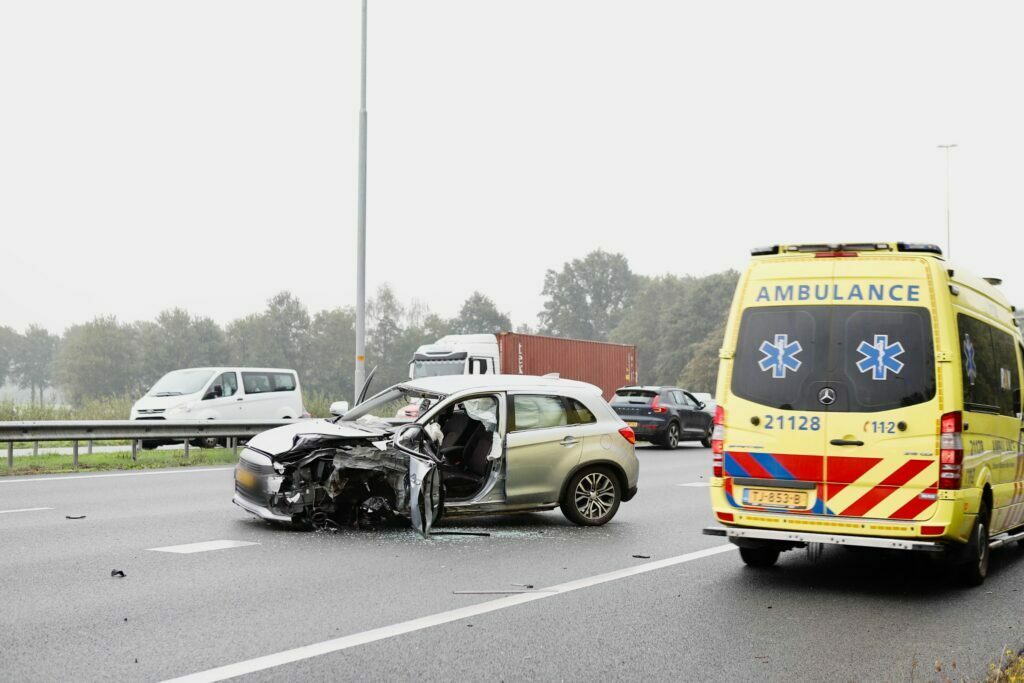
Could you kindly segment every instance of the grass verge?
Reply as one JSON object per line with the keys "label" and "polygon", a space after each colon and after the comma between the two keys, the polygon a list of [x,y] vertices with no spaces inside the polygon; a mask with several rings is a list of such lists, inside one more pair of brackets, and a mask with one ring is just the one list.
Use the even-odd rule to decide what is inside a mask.
{"label": "grass verge", "polygon": [[5,462],[0,463],[0,476],[63,473],[69,472],[148,469],[177,467],[221,465],[234,464],[238,461],[231,448],[206,449],[190,448],[189,459],[185,459],[183,450],[165,450],[139,451],[137,460],[132,462],[130,452],[84,454],[80,454],[77,469],[72,463],[72,456],[55,454],[32,456],[22,456],[14,458],[14,469],[8,469]]}
{"label": "grass verge", "polygon": [[998,664],[994,663],[990,665],[990,670],[985,683],[1024,683],[1024,650],[1016,651],[1006,648]]}

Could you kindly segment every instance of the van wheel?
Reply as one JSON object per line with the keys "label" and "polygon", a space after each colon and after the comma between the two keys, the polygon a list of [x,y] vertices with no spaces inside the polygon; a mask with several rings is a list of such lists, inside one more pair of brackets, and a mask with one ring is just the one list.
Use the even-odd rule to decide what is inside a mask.
{"label": "van wheel", "polygon": [[710,423],[706,430],[705,434],[700,440],[702,447],[707,448],[711,448],[711,440],[714,427]]}
{"label": "van wheel", "polygon": [[756,568],[766,568],[775,565],[780,555],[780,551],[777,547],[768,545],[754,548],[740,547],[739,551],[742,560],[748,566]]}
{"label": "van wheel", "polygon": [[582,526],[600,526],[611,520],[617,512],[621,499],[620,485],[616,476],[605,468],[588,468],[579,472],[571,478],[560,507],[566,518],[575,524]]}
{"label": "van wheel", "polygon": [[673,421],[669,425],[661,444],[664,448],[672,450],[678,447],[680,436],[680,431],[678,423]]}
{"label": "van wheel", "polygon": [[982,506],[976,518],[967,546],[965,560],[960,568],[959,577],[962,584],[968,586],[979,586],[985,581],[988,571],[991,550],[989,546],[989,513],[986,506]]}

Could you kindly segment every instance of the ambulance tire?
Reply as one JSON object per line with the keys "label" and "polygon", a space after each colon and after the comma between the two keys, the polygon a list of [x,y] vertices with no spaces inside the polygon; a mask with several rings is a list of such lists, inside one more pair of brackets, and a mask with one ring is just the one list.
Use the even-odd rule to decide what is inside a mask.
{"label": "ambulance tire", "polygon": [[969,586],[978,586],[982,584],[987,576],[991,550],[989,546],[989,513],[987,507],[983,505],[979,511],[966,547],[965,560],[959,569],[959,578],[962,584]]}
{"label": "ambulance tire", "polygon": [[746,565],[755,568],[766,568],[775,565],[780,555],[780,551],[778,547],[769,545],[765,546],[752,548],[748,547],[740,547],[739,550],[741,558]]}

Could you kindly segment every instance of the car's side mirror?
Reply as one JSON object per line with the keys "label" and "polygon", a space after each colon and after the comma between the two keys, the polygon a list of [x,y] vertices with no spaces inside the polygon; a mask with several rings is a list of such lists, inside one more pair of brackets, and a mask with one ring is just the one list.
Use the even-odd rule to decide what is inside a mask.
{"label": "car's side mirror", "polygon": [[707,405],[703,402],[698,402],[697,407],[699,408],[697,409],[704,410],[706,406]]}
{"label": "car's side mirror", "polygon": [[204,395],[203,400],[206,400],[223,397],[223,390],[220,385],[216,385],[209,391]]}
{"label": "car's side mirror", "polygon": [[338,401],[331,403],[329,411],[330,410],[331,415],[342,417],[349,411],[349,402],[344,400],[342,401]]}

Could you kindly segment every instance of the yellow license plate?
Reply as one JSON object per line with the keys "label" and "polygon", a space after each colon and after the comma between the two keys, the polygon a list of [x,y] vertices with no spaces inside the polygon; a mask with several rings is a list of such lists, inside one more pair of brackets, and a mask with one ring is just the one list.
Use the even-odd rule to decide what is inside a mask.
{"label": "yellow license plate", "polygon": [[749,506],[783,508],[788,509],[806,509],[808,505],[808,492],[802,491],[771,489],[745,489],[742,498],[743,504]]}
{"label": "yellow license plate", "polygon": [[246,470],[240,469],[236,469],[236,481],[244,487],[249,488],[255,488],[256,480],[254,474]]}
{"label": "yellow license plate", "polygon": [[634,428],[638,426],[638,423],[635,421],[628,421],[626,422],[627,426]]}

